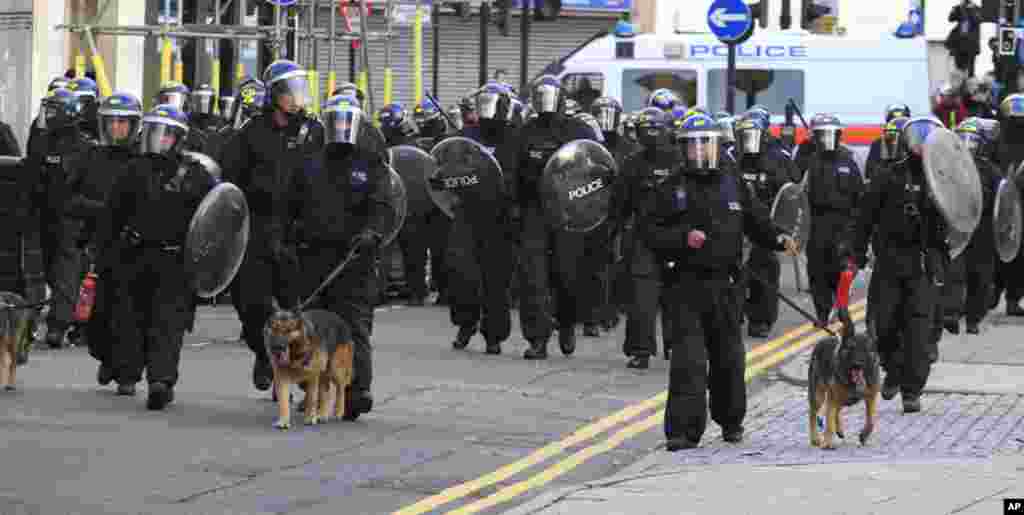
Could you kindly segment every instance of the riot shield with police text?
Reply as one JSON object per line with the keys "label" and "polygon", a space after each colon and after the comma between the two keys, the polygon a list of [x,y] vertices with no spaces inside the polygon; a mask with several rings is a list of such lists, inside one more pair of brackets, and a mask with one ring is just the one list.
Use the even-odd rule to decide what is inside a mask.
{"label": "riot shield with police text", "polygon": [[393,224],[382,233],[383,238],[380,245],[382,249],[389,244],[397,237],[403,226],[408,213],[408,199],[407,188],[401,176],[394,168],[389,168],[388,182],[386,194],[389,204],[393,211]]}
{"label": "riot shield with police text", "polygon": [[979,173],[972,156],[958,136],[947,129],[934,129],[925,142],[922,156],[924,173],[930,196],[949,227],[952,229],[969,235],[973,233],[980,221],[983,209],[982,191]]}
{"label": "riot shield with police text", "polygon": [[771,207],[771,220],[776,226],[795,239],[801,248],[805,247],[810,235],[811,227],[811,214],[809,200],[804,183],[787,183],[780,188]]}
{"label": "riot shield with police text", "polygon": [[1000,181],[996,194],[992,219],[996,251],[1001,261],[1007,263],[1015,259],[1021,247],[1022,229],[1022,208],[1020,194],[1013,181],[1006,179]]}
{"label": "riot shield with police text", "polygon": [[[454,208],[458,205],[477,206],[481,209],[488,209],[501,199],[504,186],[501,166],[490,150],[470,138],[455,136],[443,140],[432,148],[431,155],[437,164],[436,172],[428,176],[428,193],[436,205],[450,217],[454,217]],[[432,178],[441,187],[429,185]]]}
{"label": "riot shield with police text", "polygon": [[600,226],[608,217],[610,213],[614,182],[618,174],[618,165],[610,152],[598,142],[582,139],[569,142],[558,149],[549,159],[541,176],[539,189],[542,205],[551,227],[572,232],[588,232]]}
{"label": "riot shield with police text", "polygon": [[408,214],[415,217],[420,217],[424,216],[434,209],[434,203],[431,199],[426,180],[428,176],[432,176],[437,167],[435,161],[428,153],[417,147],[409,145],[399,145],[388,148],[388,157],[390,165],[401,177],[405,187],[407,198]]}
{"label": "riot shield with police text", "polygon": [[200,152],[182,151],[181,153],[183,157],[182,161],[184,165],[190,162],[198,163],[204,170],[219,181],[222,177],[222,173],[220,165],[211,157],[208,155]]}
{"label": "riot shield with police text", "polygon": [[205,196],[191,219],[185,243],[186,269],[192,287],[201,298],[211,298],[222,292],[233,280],[244,258],[249,239],[250,229],[249,207],[244,193],[232,183],[220,183]]}

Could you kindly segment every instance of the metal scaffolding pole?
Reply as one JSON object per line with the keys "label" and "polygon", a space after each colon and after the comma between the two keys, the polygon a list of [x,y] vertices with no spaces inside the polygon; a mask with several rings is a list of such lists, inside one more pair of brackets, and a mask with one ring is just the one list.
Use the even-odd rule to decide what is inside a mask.
{"label": "metal scaffolding pole", "polygon": [[[393,77],[392,64],[392,49],[391,38],[388,38],[385,42],[384,87],[384,97],[383,101],[385,105],[392,102]],[[386,32],[391,33],[392,29],[391,13],[392,5],[391,0],[386,0],[385,6],[386,28]]]}
{"label": "metal scaffolding pole", "polygon": [[370,70],[370,62],[368,46],[368,23],[369,11],[365,0],[359,0],[360,18],[360,26],[361,46],[363,61],[363,72],[366,78],[366,89],[365,93],[370,107],[369,113],[376,113],[375,103],[371,85],[372,81]]}
{"label": "metal scaffolding pole", "polygon": [[327,96],[332,95],[336,87],[337,70],[336,69],[336,32],[337,10],[338,8],[336,0],[330,0],[330,26],[328,30],[329,56],[329,66],[328,87]]}

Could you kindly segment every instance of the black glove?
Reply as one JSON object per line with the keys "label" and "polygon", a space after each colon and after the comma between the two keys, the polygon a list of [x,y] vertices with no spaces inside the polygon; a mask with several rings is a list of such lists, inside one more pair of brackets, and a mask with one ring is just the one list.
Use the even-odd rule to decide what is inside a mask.
{"label": "black glove", "polygon": [[383,236],[379,233],[371,229],[365,229],[353,237],[350,243],[350,248],[355,249],[360,252],[367,250],[374,249],[378,246],[383,239]]}

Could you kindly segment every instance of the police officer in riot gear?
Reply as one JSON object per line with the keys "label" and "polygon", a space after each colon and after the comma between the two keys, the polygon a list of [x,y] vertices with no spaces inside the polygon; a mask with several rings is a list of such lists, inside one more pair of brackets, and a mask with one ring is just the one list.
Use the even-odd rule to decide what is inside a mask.
{"label": "police officer in riot gear", "polygon": [[246,194],[252,215],[251,234],[245,258],[236,278],[244,334],[247,344],[254,354],[253,384],[260,391],[269,390],[272,380],[272,371],[263,340],[263,326],[272,311],[271,297],[275,297],[282,306],[293,305],[297,294],[293,292],[289,281],[298,271],[294,248],[286,238],[288,228],[293,224],[296,214],[286,200],[287,186],[302,169],[304,162],[323,148],[323,126],[305,113],[309,103],[306,72],[292,61],[279,60],[268,66],[264,73],[263,82],[270,91],[262,113],[243,126],[235,137],[226,146],[222,162],[224,180],[235,184]]}
{"label": "police officer in riot gear", "polygon": [[[909,157],[872,182],[870,190],[864,199],[853,242],[854,267],[865,267],[867,247],[875,231],[880,233],[880,244],[875,252],[877,263],[874,274],[880,278],[874,283],[879,289],[874,315],[881,363],[887,373],[883,384],[882,397],[888,401],[898,392],[902,394],[904,414],[921,411],[920,396],[930,373],[931,363],[937,358],[937,342],[931,333],[934,304],[937,294],[937,282],[941,282],[940,264],[948,252],[945,224],[929,195],[922,164],[922,150],[928,135],[942,126],[936,119],[920,117],[910,120],[903,129],[903,141],[910,153]],[[895,335],[903,335],[897,342]]]}
{"label": "police officer in riot gear", "polygon": [[221,128],[231,125],[231,121],[230,117],[234,111],[234,107],[236,104],[237,99],[233,96],[220,96],[218,99],[218,107],[221,118]]}
{"label": "police officer in riot gear", "polygon": [[[519,201],[522,212],[520,302],[521,331],[531,347],[524,353],[524,359],[547,359],[547,344],[553,330],[550,313],[554,311],[554,318],[558,326],[560,348],[564,355],[571,355],[575,350],[575,324],[581,319],[579,264],[584,252],[584,238],[582,234],[551,229],[540,203],[538,187],[541,175],[550,157],[564,144],[577,139],[593,139],[593,130],[563,114],[565,96],[558,79],[550,75],[543,75],[534,82],[530,98],[538,117],[523,128],[519,154],[523,159],[520,170]],[[555,309],[548,309],[548,295],[554,289]]]}
{"label": "police officer in riot gear", "polygon": [[[436,305],[449,305],[448,268],[445,262],[452,220],[438,208],[431,211],[428,223],[428,229],[430,241],[430,259],[431,289],[437,291]],[[413,120],[418,129],[418,136],[415,140],[416,146],[429,153],[435,145],[450,135],[446,120],[439,107],[428,99],[424,99],[413,110]],[[463,127],[453,127],[457,135],[462,133]],[[460,122],[462,118],[452,118],[456,122]]]}
{"label": "police officer in riot gear", "polygon": [[190,220],[201,201],[216,183],[216,179],[200,166],[183,167],[180,153],[189,129],[187,114],[170,105],[159,105],[143,117],[139,149],[141,156],[129,161],[117,175],[109,201],[109,210],[100,233],[104,248],[118,247],[115,267],[105,263],[101,268],[113,271],[116,290],[111,318],[115,340],[114,351],[110,355],[120,394],[134,394],[134,384],[142,379],[143,369],[148,383],[147,410],[162,410],[173,401],[184,334],[192,324],[195,314],[194,296],[185,269],[185,261],[181,255]]}
{"label": "police officer in riot gear", "polygon": [[[658,310],[667,310],[662,289],[661,267],[652,251],[638,233],[637,224],[652,214],[657,188],[672,175],[683,158],[673,130],[671,115],[657,108],[651,107],[643,110],[637,118],[637,132],[643,149],[628,156],[622,166],[623,174],[616,191],[613,216],[629,228],[624,235],[623,250],[628,295],[625,337],[623,352],[628,357],[627,368],[648,369],[650,357],[657,353],[656,328]],[[667,360],[670,354],[670,343],[673,333],[670,317],[661,316],[664,354]]]}
{"label": "police officer in riot gear", "polygon": [[68,85],[67,89],[71,90],[76,97],[78,97],[81,111],[79,127],[83,135],[93,144],[98,140],[98,120],[97,116],[99,101],[99,92],[97,84],[92,79],[86,78],[79,78],[71,81]]}
{"label": "police officer in riot gear", "polygon": [[367,129],[367,118],[354,96],[339,95],[330,100],[323,114],[326,145],[322,151],[309,157],[300,173],[294,176],[293,191],[290,197],[300,221],[296,226],[303,281],[303,295],[311,294],[351,250],[358,253],[311,306],[335,312],[348,324],[354,346],[354,379],[346,398],[346,419],[354,420],[361,414],[371,411],[372,355],[371,339],[377,283],[375,265],[379,245],[398,215],[388,195],[390,182],[389,171],[380,154],[364,147],[360,142]]}
{"label": "police officer in riot gear", "polygon": [[[1024,161],[1024,93],[1014,93],[1006,97],[1000,105],[1000,136],[997,151],[998,167],[1008,175],[1018,169]],[[1006,316],[1024,316],[1024,307],[1020,307],[1020,301],[1024,296],[1024,252],[1020,252],[1016,258],[1009,263],[998,263],[997,294],[1005,292]]]}
{"label": "police officer in riot gear", "polygon": [[[118,291],[116,268],[118,256],[117,245],[103,248],[98,231],[104,222],[103,216],[107,213],[109,198],[118,175],[129,161],[137,156],[136,148],[143,118],[142,105],[138,98],[128,92],[116,92],[102,101],[98,109],[99,129],[99,145],[88,153],[86,158],[77,162],[70,179],[70,200],[68,215],[82,227],[76,244],[85,248],[87,261],[94,266],[99,277],[94,308],[86,327],[86,337],[90,355],[99,362],[97,381],[100,385],[106,385],[117,378],[112,356],[112,340],[115,336],[112,330],[111,312],[114,305],[114,292]],[[118,391],[123,394],[134,394],[134,381],[120,383]]]}
{"label": "police officer in riot gear", "polygon": [[377,116],[380,124],[380,128],[384,136],[388,146],[393,146],[409,144],[414,144],[418,129],[412,119],[412,115],[399,103],[393,103],[384,106],[378,110]]}
{"label": "police officer in riot gear", "polygon": [[[479,126],[464,129],[462,135],[475,140],[496,158],[503,172],[503,181],[498,198],[477,198],[468,193],[460,197],[448,240],[448,252],[445,259],[449,272],[448,280],[451,323],[459,328],[452,345],[456,349],[464,349],[478,330],[484,337],[488,354],[501,354],[501,344],[510,336],[511,326],[509,287],[514,267],[515,234],[509,234],[517,228],[513,219],[517,217],[515,202],[518,183],[518,137],[511,125],[512,110],[511,90],[493,80],[480,89],[475,96],[475,109],[479,116]],[[445,188],[440,183],[431,186]]]}
{"label": "police officer in riot gear", "polygon": [[170,105],[183,112],[187,112],[189,105],[189,98],[192,91],[186,85],[173,81],[168,81],[161,85],[154,99],[155,104],[160,105]]}
{"label": "police officer in riot gear", "polygon": [[826,325],[832,309],[840,273],[845,265],[838,257],[848,250],[853,227],[857,219],[864,190],[863,180],[859,169],[851,154],[841,143],[843,125],[836,116],[829,114],[817,114],[811,120],[812,137],[816,151],[808,162],[807,177],[807,187],[812,219],[812,229],[806,252],[807,258],[807,274],[819,325]]}
{"label": "police officer in riot gear", "polygon": [[666,88],[662,88],[652,92],[649,96],[646,103],[646,107],[654,107],[662,110],[666,112],[670,112],[674,109],[680,107],[685,110],[686,106],[674,91]]}
{"label": "police officer in riot gear", "polygon": [[882,135],[871,144],[865,165],[864,176],[865,183],[871,181],[880,167],[898,160],[898,156],[893,155],[890,151],[898,147],[899,131],[887,131],[887,126],[894,118],[908,118],[912,115],[910,108],[905,104],[892,104],[885,109]]}
{"label": "police officer in riot gear", "polygon": [[[769,128],[761,116],[743,116],[736,125],[738,140],[738,168],[745,185],[749,188],[753,198],[770,208],[780,189],[787,183],[800,181],[800,177],[788,155],[783,154],[778,146],[768,147],[765,137]],[[754,245],[743,269],[747,272],[746,283],[745,310],[749,336],[757,338],[767,337],[778,318],[779,310],[778,290],[781,267],[777,254],[773,250]]]}
{"label": "police officer in riot gear", "polygon": [[737,296],[744,234],[762,247],[795,255],[798,250],[796,243],[773,226],[765,209],[753,198],[736,173],[727,169],[728,165],[720,159],[721,130],[711,117],[696,114],[683,123],[684,167],[657,187],[652,211],[638,222],[638,232],[663,266],[662,277],[667,297],[666,316],[673,318],[672,354],[664,428],[669,452],[697,447],[705,431],[708,411],[707,394],[711,397],[711,418],[722,427],[723,437],[729,443],[741,442],[744,432],[743,424],[746,408],[745,351],[740,330]]}
{"label": "police officer in riot gear", "polygon": [[186,150],[196,151],[212,156],[217,155],[223,142],[219,137],[219,131],[224,125],[222,119],[214,113],[216,98],[216,93],[210,85],[203,84],[189,95],[188,102],[188,107],[190,128],[189,139],[186,143]]}

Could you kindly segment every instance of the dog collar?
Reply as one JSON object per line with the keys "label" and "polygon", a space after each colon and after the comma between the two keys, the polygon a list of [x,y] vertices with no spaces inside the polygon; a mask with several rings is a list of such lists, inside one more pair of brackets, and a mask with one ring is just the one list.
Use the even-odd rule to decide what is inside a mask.
{"label": "dog collar", "polygon": [[312,360],[313,354],[311,353],[309,354],[308,354],[303,363],[303,368],[308,368],[310,365]]}

